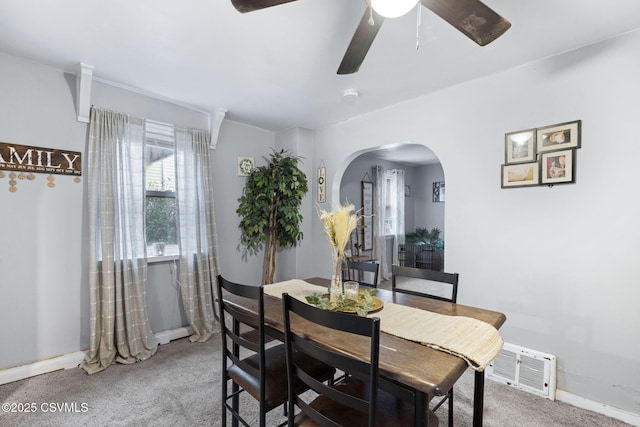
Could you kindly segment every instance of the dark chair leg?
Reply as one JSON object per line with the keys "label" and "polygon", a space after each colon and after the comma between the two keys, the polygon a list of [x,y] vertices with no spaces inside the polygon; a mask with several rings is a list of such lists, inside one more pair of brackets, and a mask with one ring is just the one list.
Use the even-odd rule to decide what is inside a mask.
{"label": "dark chair leg", "polygon": [[453,386],[452,388],[449,392],[448,403],[448,413],[449,421],[448,423],[449,427],[453,427]]}
{"label": "dark chair leg", "polygon": [[226,375],[223,374],[222,397],[221,395],[222,404],[221,421],[221,425],[226,427],[226,415],[227,411],[226,404],[227,390],[226,379]]}
{"label": "dark chair leg", "polygon": [[[238,392],[239,390],[239,386],[234,382],[232,382],[232,391],[233,395],[232,400],[232,406],[234,413],[234,414],[238,414],[239,412],[239,396]],[[237,427],[239,426],[239,422],[235,415],[232,417],[232,427]]]}

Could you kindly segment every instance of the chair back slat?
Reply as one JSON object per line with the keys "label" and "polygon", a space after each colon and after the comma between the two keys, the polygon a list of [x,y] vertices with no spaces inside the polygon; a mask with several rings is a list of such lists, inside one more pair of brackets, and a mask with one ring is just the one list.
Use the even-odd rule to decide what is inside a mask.
{"label": "chair back slat", "polygon": [[[410,267],[394,265],[392,267],[392,290],[426,297],[449,302],[457,302],[459,274],[433,270]],[[410,289],[398,286],[397,277],[401,277],[418,279],[430,282],[436,282],[450,285],[451,290],[449,296],[444,296],[435,294],[424,287],[419,287],[418,284]]]}
{"label": "chair back slat", "polygon": [[[375,261],[357,261],[347,260],[347,279],[357,281],[361,285],[377,288],[379,271],[379,264]],[[367,273],[374,278],[370,281],[364,279],[367,277]]]}

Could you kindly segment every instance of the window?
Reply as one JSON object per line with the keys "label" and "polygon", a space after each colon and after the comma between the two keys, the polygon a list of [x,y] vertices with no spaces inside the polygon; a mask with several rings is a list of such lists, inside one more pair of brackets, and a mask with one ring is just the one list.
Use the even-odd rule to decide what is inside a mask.
{"label": "window", "polygon": [[147,120],[146,124],[145,145],[145,225],[148,257],[178,254],[177,225],[177,214],[175,190],[175,151],[173,126]]}
{"label": "window", "polygon": [[384,199],[384,232],[386,236],[395,236],[399,234],[404,234],[404,170],[394,169],[385,172],[383,201]]}

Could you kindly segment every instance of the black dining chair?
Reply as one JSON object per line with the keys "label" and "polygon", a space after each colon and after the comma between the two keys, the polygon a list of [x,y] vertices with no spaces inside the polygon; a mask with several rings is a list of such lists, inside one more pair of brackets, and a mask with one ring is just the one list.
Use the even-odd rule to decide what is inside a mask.
{"label": "black dining chair", "polygon": [[[405,426],[414,425],[415,409],[414,404],[415,394],[411,393],[405,388],[404,400],[380,387],[383,381],[378,374],[380,326],[380,320],[375,317],[371,318],[320,309],[307,304],[284,293],[283,298],[283,312],[287,361],[287,375],[289,386],[300,380],[304,382],[314,392],[301,395],[290,392],[288,403],[289,426],[318,426],[325,427],[346,426],[350,427],[397,426]],[[306,366],[298,364],[293,356],[296,352],[312,355],[325,363],[345,372],[350,374],[336,383],[324,384],[313,379]],[[317,333],[325,333],[337,340],[348,340],[353,348],[368,349],[368,357],[361,359],[333,350],[313,339],[311,330]],[[428,423],[430,427],[437,426],[437,418],[430,412]],[[340,336],[336,331],[348,334]],[[296,415],[296,407],[300,410]]]}
{"label": "black dining chair", "polygon": [[[379,269],[379,265],[377,261],[357,261],[347,260],[347,280],[357,281],[361,285],[377,288]],[[367,280],[367,277],[371,279],[373,280]]]}
{"label": "black dining chair", "polygon": [[[264,316],[264,287],[233,283],[218,275],[217,281],[218,289],[219,319],[221,326],[222,350],[222,426],[226,426],[228,410],[235,426],[239,421],[245,425],[249,425],[240,412],[238,396],[245,391],[259,402],[259,426],[265,427],[266,414],[273,409],[286,403],[288,396],[288,384],[286,374],[286,354],[284,344],[278,343],[265,347],[266,342]],[[310,356],[296,353],[293,360],[306,368],[317,381],[333,381],[335,369]],[[301,393],[309,389],[303,382],[296,382],[293,393]],[[252,307],[245,308],[238,300],[230,301],[231,296],[240,297]],[[231,390],[228,389],[231,381]],[[284,421],[281,426],[288,422]]]}
{"label": "black dining chair", "polygon": [[[398,292],[402,292],[448,302],[457,303],[457,298],[459,274],[433,270],[393,265],[392,268],[392,290]],[[433,411],[437,410],[446,400],[448,404],[449,427],[453,427],[453,386],[443,398],[439,400],[432,408]]]}

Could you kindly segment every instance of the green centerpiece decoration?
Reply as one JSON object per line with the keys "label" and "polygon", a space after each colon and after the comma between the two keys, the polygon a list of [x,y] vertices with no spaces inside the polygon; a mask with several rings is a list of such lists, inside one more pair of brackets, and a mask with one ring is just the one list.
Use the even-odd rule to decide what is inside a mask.
{"label": "green centerpiece decoration", "polygon": [[360,290],[358,299],[357,301],[345,297],[344,294],[338,295],[334,301],[330,301],[327,295],[328,294],[314,293],[306,297],[306,301],[310,304],[325,310],[346,312],[351,313],[355,313],[360,316],[366,316],[374,307],[374,300],[373,296],[377,293],[377,289],[374,288],[369,290]]}
{"label": "green centerpiece decoration", "polygon": [[357,301],[346,297],[343,284],[342,273],[346,263],[345,250],[350,237],[358,222],[359,216],[353,204],[345,203],[334,211],[320,210],[320,218],[323,223],[325,233],[330,244],[332,256],[332,272],[328,295],[316,293],[306,298],[309,303],[328,310],[337,311],[353,312],[364,317],[373,307],[374,301],[375,289],[360,291]]}

